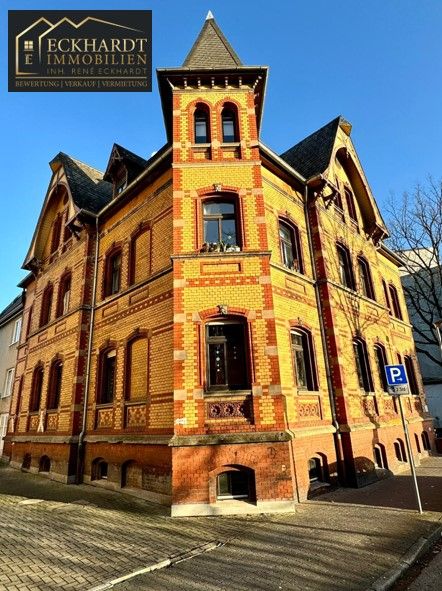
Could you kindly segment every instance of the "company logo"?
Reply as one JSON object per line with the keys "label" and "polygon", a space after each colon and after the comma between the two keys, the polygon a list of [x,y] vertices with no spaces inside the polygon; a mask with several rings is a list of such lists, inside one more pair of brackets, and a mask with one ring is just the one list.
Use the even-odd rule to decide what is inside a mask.
{"label": "company logo", "polygon": [[110,11],[9,11],[9,91],[151,91],[152,83],[152,11],[129,10],[125,11]]}

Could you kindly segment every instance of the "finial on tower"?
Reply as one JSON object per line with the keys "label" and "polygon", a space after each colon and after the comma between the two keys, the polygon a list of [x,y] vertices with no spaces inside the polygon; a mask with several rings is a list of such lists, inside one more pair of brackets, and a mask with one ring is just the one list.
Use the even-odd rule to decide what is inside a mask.
{"label": "finial on tower", "polygon": [[206,20],[213,20],[214,18],[214,17],[211,10],[208,11],[205,21]]}

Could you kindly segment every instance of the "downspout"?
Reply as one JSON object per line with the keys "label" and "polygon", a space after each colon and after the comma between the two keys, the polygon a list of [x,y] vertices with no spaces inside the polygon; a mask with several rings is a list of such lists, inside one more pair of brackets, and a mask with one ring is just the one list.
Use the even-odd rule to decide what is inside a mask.
{"label": "downspout", "polygon": [[99,238],[99,227],[98,225],[99,219],[97,214],[95,217],[95,242],[94,265],[91,303],[90,308],[90,316],[87,354],[84,392],[82,426],[78,441],[77,464],[77,484],[82,483],[83,471],[84,438],[86,431],[87,408],[90,379],[90,374],[92,351],[93,333],[96,299],[96,290],[98,270]]}
{"label": "downspout", "polygon": [[325,180],[322,175],[318,175],[306,181],[304,195],[304,210],[306,222],[309,250],[312,267],[312,273],[315,290],[316,303],[319,314],[319,323],[326,375],[329,398],[332,417],[332,424],[335,429],[333,436],[338,467],[338,479],[340,474],[343,484],[346,479],[345,463],[343,459],[343,454],[341,438],[340,427],[337,419],[336,404],[327,347],[327,342],[324,321],[324,312],[318,286],[313,241],[310,224],[308,208],[308,195],[309,183],[317,181]]}

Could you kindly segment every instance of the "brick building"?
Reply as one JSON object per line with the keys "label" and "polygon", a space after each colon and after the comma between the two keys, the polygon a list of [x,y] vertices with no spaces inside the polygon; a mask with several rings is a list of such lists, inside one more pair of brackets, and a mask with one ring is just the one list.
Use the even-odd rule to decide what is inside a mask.
{"label": "brick building", "polygon": [[4,451],[14,466],[45,473],[64,482],[84,481],[125,491],[171,506],[173,516],[235,511],[290,510],[295,502],[326,483],[359,486],[376,479],[380,471],[402,469],[405,457],[403,435],[395,401],[385,393],[384,364],[402,360],[412,379],[412,394],[404,400],[416,457],[427,452],[433,441],[432,424],[426,410],[398,270],[401,260],[383,244],[387,231],[350,138],[351,125],[340,116],[279,156],[259,140],[268,68],[243,65],[210,14],[182,67],[157,70],[167,136],[166,145],[147,161],[115,144],[104,174],[60,152],[50,163],[53,174],[24,267],[31,271],[23,283],[26,299],[10,423]]}

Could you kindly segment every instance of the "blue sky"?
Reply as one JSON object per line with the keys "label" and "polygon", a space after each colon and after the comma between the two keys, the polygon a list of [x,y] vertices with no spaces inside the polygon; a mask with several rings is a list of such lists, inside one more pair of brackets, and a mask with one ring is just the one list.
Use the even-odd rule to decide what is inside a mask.
{"label": "blue sky", "polygon": [[165,134],[155,75],[152,93],[7,93],[7,9],[151,9],[153,13],[153,68],[180,65],[198,34],[209,8],[244,64],[271,66],[261,138],[276,152],[283,151],[339,114],[344,115],[353,125],[352,136],[370,184],[383,212],[391,192],[400,193],[428,175],[440,177],[442,124],[441,109],[442,86],[440,33],[442,26],[442,2],[438,0],[333,0],[265,2],[261,0],[166,0],[79,0],[73,1],[22,0],[18,2],[2,1],[1,17],[0,86],[0,158],[2,178],[0,227],[2,239],[1,261],[0,310],[19,292],[15,284],[26,274],[20,268],[30,242],[50,177],[49,161],[60,149],[101,169],[105,168],[113,142],[117,142],[143,156],[148,156],[164,144]]}

